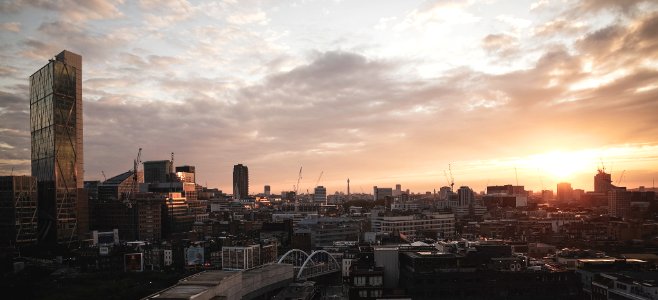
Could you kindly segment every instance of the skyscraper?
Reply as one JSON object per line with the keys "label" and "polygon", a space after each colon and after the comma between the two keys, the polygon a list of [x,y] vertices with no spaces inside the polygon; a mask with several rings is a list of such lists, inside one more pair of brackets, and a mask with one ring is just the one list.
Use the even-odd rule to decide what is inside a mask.
{"label": "skyscraper", "polygon": [[233,174],[233,194],[235,199],[243,199],[248,197],[249,193],[249,183],[248,170],[247,166],[241,164],[237,164],[239,165],[234,165]]}
{"label": "skyscraper", "polygon": [[556,200],[559,202],[569,202],[573,200],[573,189],[570,183],[564,182],[562,182],[557,184],[557,195]]}
{"label": "skyscraper", "polygon": [[78,232],[85,233],[85,228],[79,228],[78,218],[86,219],[86,209],[87,205],[83,190],[83,161],[82,78],[82,60],[80,55],[64,50],[49,61],[46,65],[30,76],[30,118],[31,140],[31,159],[32,175],[38,180],[39,234],[40,241],[51,243],[57,241],[63,242],[73,240]]}

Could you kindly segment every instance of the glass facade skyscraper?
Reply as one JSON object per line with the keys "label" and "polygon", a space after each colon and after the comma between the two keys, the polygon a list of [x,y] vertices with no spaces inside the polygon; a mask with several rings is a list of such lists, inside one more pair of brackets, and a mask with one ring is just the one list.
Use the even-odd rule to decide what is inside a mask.
{"label": "glass facade skyscraper", "polygon": [[78,190],[83,188],[83,158],[82,103],[82,62],[81,56],[65,50],[58,54],[39,70],[30,76],[30,118],[31,140],[31,159],[32,175],[37,178],[39,217],[39,239],[43,242],[69,242],[77,238],[78,229],[78,218],[87,206]]}

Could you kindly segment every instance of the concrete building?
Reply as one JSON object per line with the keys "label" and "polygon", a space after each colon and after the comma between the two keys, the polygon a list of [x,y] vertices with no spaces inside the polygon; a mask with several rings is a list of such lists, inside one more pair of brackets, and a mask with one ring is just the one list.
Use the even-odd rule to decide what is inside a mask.
{"label": "concrete building", "polygon": [[264,195],[266,196],[270,196],[271,194],[271,189],[270,185],[265,185],[264,188]]}
{"label": "concrete building", "polygon": [[[84,176],[83,161],[82,65],[82,60],[80,55],[64,50],[49,61],[46,65],[30,76],[30,121],[31,143],[31,162],[32,176],[36,177],[38,188],[38,212],[39,239],[46,243],[69,242],[87,233],[88,207],[83,189]],[[84,222],[78,224],[79,219]]]}
{"label": "concrete building", "polygon": [[162,183],[169,182],[173,180],[173,165],[172,161],[168,160],[161,160],[159,161],[149,161],[143,162],[144,178],[144,183]]}
{"label": "concrete building", "polygon": [[37,182],[35,177],[31,176],[0,176],[0,246],[23,246],[37,243],[37,201]]}
{"label": "concrete building", "polygon": [[314,192],[313,199],[314,202],[325,203],[327,202],[327,191],[325,187],[323,186],[318,186],[314,188]]}
{"label": "concrete building", "polygon": [[233,195],[235,199],[244,199],[248,198],[249,192],[249,184],[248,167],[242,164],[234,165],[233,172]]}

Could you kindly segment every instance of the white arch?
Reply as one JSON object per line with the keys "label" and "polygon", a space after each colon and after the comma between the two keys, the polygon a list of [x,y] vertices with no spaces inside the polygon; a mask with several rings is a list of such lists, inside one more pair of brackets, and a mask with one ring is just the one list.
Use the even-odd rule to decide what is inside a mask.
{"label": "white arch", "polygon": [[309,254],[302,250],[298,249],[291,249],[282,256],[281,257],[278,261],[277,263],[281,264],[286,257],[291,254],[295,252],[299,252],[305,256],[308,260]]}
{"label": "white arch", "polygon": [[315,254],[323,253],[327,254],[328,257],[330,257],[330,263],[332,260],[337,269],[340,269],[340,265],[337,261],[331,254],[324,250],[318,250],[312,252],[305,261],[301,267],[297,275],[297,278],[301,278],[302,273],[307,264],[312,261],[313,256],[317,255]]}

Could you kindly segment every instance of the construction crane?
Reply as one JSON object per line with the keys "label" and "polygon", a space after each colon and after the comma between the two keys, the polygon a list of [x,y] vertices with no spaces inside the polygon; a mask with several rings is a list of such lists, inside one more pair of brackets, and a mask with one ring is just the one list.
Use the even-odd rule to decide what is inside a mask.
{"label": "construction crane", "polygon": [[107,181],[107,179],[105,174],[103,170],[102,169],[101,173],[104,179],[104,181]]}
{"label": "construction crane", "polygon": [[295,186],[295,212],[298,212],[299,208],[299,206],[297,194],[299,187],[300,181],[302,178],[302,166],[300,166],[297,183]]}
{"label": "construction crane", "polygon": [[625,174],[626,169],[625,171],[624,169],[617,180],[617,183],[615,183],[619,186],[621,183]]}
{"label": "construction crane", "polygon": [[138,151],[138,153],[136,157],[133,161],[133,170],[132,168],[133,176],[133,180],[131,190],[130,190],[128,195],[128,199],[133,198],[138,189],[138,172],[139,164],[141,164],[141,156],[142,148],[140,147]]}
{"label": "construction crane", "polygon": [[451,164],[449,164],[449,168],[450,180],[450,185],[451,191],[453,191],[454,185],[454,177],[451,170]]}
{"label": "construction crane", "polygon": [[323,171],[322,170],[317,180],[315,185],[316,187],[319,186],[319,183],[323,175]]}

